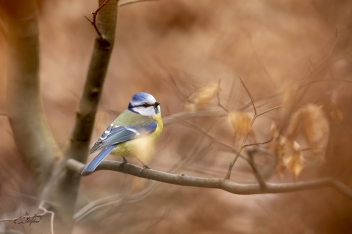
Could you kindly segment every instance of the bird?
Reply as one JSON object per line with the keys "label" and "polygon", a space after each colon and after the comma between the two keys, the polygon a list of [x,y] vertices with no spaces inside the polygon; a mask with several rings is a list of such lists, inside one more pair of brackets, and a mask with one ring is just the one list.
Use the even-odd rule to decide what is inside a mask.
{"label": "bird", "polygon": [[124,163],[128,163],[125,157],[134,156],[143,164],[144,168],[149,168],[148,166],[136,157],[133,153],[134,148],[139,146],[137,139],[148,137],[151,143],[154,144],[161,134],[163,127],[160,104],[151,94],[143,92],[139,92],[134,94],[129,102],[127,110],[123,111],[115,120],[114,122],[109,125],[92,147],[89,152],[89,155],[98,150],[102,151],[96,156],[86,165],[80,175],[88,175],[94,172],[94,171],[104,158],[110,153],[122,156]]}

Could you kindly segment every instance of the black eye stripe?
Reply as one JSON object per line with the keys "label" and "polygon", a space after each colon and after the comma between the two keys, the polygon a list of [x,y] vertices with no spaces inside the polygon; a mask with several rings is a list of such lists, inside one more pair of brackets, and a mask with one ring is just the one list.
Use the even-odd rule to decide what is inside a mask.
{"label": "black eye stripe", "polygon": [[151,107],[156,107],[161,103],[157,102],[154,104],[152,104],[144,103],[140,105],[131,106],[133,107],[131,108],[140,107],[146,107],[144,108]]}
{"label": "black eye stripe", "polygon": [[146,107],[144,108],[148,107],[153,106],[155,105],[144,103],[146,104],[136,105],[132,107]]}

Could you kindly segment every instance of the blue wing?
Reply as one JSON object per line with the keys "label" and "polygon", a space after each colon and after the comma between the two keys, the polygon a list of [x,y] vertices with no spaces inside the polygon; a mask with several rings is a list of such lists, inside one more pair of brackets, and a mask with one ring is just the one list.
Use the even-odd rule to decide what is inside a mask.
{"label": "blue wing", "polygon": [[132,130],[132,131],[125,127],[121,126],[117,126],[114,128],[112,128],[112,123],[104,132],[98,140],[90,150],[90,154],[97,150],[99,150],[103,149],[107,146],[116,144],[130,140],[137,136],[137,132]]}
{"label": "blue wing", "polygon": [[136,127],[137,126],[119,126],[113,127],[113,124],[109,125],[109,127],[105,130],[101,136],[91,149],[90,154],[97,150],[102,150],[92,161],[88,163],[81,173],[82,175],[86,175],[92,173],[104,158],[120,143],[128,141],[133,139],[139,137],[152,133],[157,127],[156,121],[153,121],[148,124]]}
{"label": "blue wing", "polygon": [[125,142],[144,135],[152,133],[157,127],[157,125],[156,121],[153,121],[149,123],[148,124],[136,127],[137,126],[117,126],[113,128],[112,124],[106,129],[98,140],[90,150],[90,154],[97,150],[101,150],[108,146],[115,145],[115,146],[120,143]]}

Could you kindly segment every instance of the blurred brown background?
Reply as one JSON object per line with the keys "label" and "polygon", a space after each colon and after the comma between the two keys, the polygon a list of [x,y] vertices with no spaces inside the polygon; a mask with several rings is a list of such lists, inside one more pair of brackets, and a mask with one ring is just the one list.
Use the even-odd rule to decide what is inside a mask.
{"label": "blurred brown background", "polygon": [[[161,0],[156,2],[145,2],[121,7],[119,11],[116,41],[105,84],[93,138],[95,140],[118,113],[125,109],[132,94],[141,91],[152,93],[161,104],[163,117],[183,111],[186,98],[208,82],[221,80],[220,101],[230,110],[253,111],[248,103],[249,99],[237,77],[242,77],[253,96],[260,112],[280,104],[280,96],[288,84],[297,85],[312,71],[311,79],[338,79],[343,81],[318,82],[311,86],[301,104],[311,103],[324,104],[327,98],[345,115],[342,122],[331,124],[331,132],[326,164],[323,169],[314,165],[307,165],[297,180],[306,180],[328,175],[337,177],[352,188],[351,158],[352,106],[351,79],[352,47],[352,1],[342,1],[314,0],[310,1],[278,0],[235,1],[231,0],[214,1],[206,0]],[[81,216],[78,212],[74,233],[324,233],[352,233],[352,202],[340,194],[329,189],[283,194],[275,194],[240,196],[217,190],[183,187],[146,181],[116,172],[101,171],[83,178],[77,206],[77,212],[90,202],[107,197],[96,210]],[[96,33],[85,17],[98,7],[97,1],[77,0],[63,1],[41,0],[38,4],[40,20],[41,66],[41,92],[48,123],[60,146],[64,148],[73,127],[76,110],[82,91]],[[207,177],[225,177],[228,165],[234,156],[224,150],[195,128],[180,121],[165,127],[157,148],[157,154],[149,165],[154,169]],[[0,32],[0,196],[0,215],[21,213],[35,201],[35,186],[15,147],[6,112],[6,46],[4,34]],[[216,138],[231,144],[233,134],[225,117],[202,117],[188,119]],[[258,142],[270,139],[270,125],[273,120],[280,123],[279,113],[274,111],[258,118],[254,126]],[[244,161],[239,160],[233,169],[232,180],[239,183],[256,183],[249,167]],[[274,174],[269,181],[279,183],[293,181],[288,172],[283,181]],[[221,111],[214,100],[206,109]],[[31,227],[23,227],[24,234]],[[314,70],[322,62],[322,66]]]}

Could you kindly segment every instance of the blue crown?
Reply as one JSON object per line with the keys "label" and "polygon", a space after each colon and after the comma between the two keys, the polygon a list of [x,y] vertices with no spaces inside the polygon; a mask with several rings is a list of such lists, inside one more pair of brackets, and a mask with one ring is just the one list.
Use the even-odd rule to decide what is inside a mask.
{"label": "blue crown", "polygon": [[134,94],[132,97],[131,101],[135,102],[139,102],[144,101],[150,97],[151,95],[147,93],[143,92],[139,92],[139,93]]}

